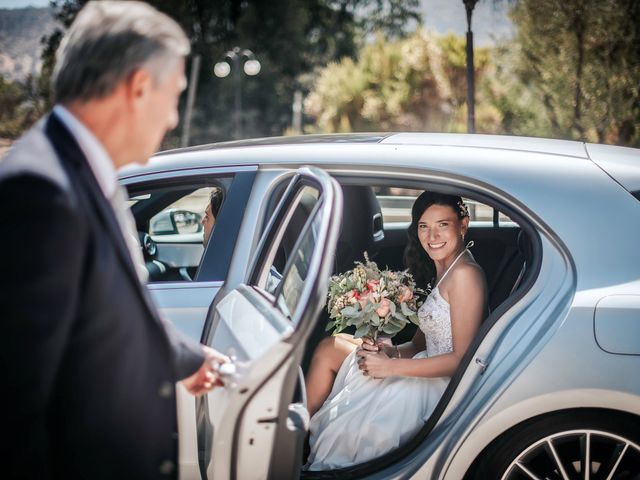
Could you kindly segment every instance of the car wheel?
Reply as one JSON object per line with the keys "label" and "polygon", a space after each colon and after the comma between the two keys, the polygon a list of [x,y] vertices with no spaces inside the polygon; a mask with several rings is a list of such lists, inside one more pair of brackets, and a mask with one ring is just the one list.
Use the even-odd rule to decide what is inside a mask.
{"label": "car wheel", "polygon": [[475,479],[499,479],[503,480],[542,479],[636,479],[640,479],[640,420],[634,416],[613,414],[597,410],[583,409],[553,414],[523,423],[504,434],[485,450],[474,475]]}

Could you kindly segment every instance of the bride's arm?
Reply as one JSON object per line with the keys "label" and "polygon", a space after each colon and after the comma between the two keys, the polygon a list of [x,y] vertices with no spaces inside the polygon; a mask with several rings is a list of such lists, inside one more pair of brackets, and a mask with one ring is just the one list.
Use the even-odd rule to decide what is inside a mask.
{"label": "bride's arm", "polygon": [[451,272],[450,286],[445,293],[448,297],[450,308],[452,335],[453,351],[450,353],[422,359],[403,359],[395,360],[392,364],[393,376],[439,377],[448,377],[453,375],[476,334],[485,311],[485,294],[486,290],[483,272],[477,266],[470,264],[462,265]]}
{"label": "bride's arm", "polygon": [[425,336],[418,327],[411,341],[398,345],[391,351],[392,355],[387,355],[397,357],[401,359],[411,359],[415,355],[420,352],[425,350],[426,346]]}

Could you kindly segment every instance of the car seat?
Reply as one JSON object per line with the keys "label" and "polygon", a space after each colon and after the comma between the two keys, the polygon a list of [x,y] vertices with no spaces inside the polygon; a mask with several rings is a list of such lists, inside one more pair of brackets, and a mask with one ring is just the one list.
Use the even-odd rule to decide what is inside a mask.
{"label": "car seat", "polygon": [[341,273],[354,267],[354,262],[364,260],[364,251],[368,253],[369,258],[373,260],[378,252],[380,243],[384,238],[384,231],[381,207],[373,190],[367,186],[343,186],[343,219],[335,257],[335,273]]}
{"label": "car seat", "polygon": [[533,254],[531,243],[525,233],[521,230],[518,235],[517,240],[518,249],[521,255],[522,259],[521,267],[518,275],[510,291],[510,295],[514,293],[522,284],[528,268],[530,266]]}
{"label": "car seat", "polygon": [[[335,256],[334,273],[341,273],[354,267],[354,261],[364,261],[364,251],[368,253],[369,258],[373,261],[378,252],[380,243],[384,238],[384,232],[381,207],[373,190],[367,186],[342,186],[343,196],[343,219]],[[321,313],[318,321],[307,342],[304,357],[301,363],[304,372],[307,371],[311,358],[316,346],[328,333],[325,329],[329,318],[325,307]]]}

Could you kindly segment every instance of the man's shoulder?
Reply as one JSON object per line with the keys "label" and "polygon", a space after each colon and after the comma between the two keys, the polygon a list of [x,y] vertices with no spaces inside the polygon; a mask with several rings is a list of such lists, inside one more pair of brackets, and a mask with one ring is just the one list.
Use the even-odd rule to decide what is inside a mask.
{"label": "man's shoulder", "polygon": [[70,190],[70,182],[51,141],[45,133],[45,127],[48,116],[41,120],[18,140],[13,145],[5,157],[0,160],[0,183],[18,178],[31,177],[51,182],[64,191]]}

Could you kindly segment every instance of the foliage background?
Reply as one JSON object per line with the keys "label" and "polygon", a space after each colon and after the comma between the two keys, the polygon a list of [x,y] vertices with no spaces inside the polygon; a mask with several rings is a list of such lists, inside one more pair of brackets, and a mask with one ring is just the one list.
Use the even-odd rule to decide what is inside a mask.
{"label": "foliage background", "polygon": [[[151,0],[151,4],[173,17],[183,26],[202,62],[191,129],[191,145],[233,139],[233,84],[231,76],[221,80],[212,75],[212,65],[223,58],[225,52],[237,45],[252,50],[263,66],[258,77],[242,77],[243,106],[242,117],[244,137],[253,137],[297,133],[292,127],[292,105],[295,91],[300,91],[304,99],[303,132],[308,133],[365,131],[413,131],[466,132],[465,38],[453,35],[440,35],[420,27],[419,0],[223,0]],[[511,14],[517,33],[513,39],[475,50],[476,102],[476,130],[480,133],[500,133],[573,139],[640,147],[640,3],[636,0],[510,0]],[[43,37],[42,73],[20,82],[0,78],[0,137],[15,138],[51,107],[48,85],[54,54],[63,31],[87,0],[56,0],[51,2],[63,28]],[[182,124],[166,138],[164,148],[179,146]]]}

